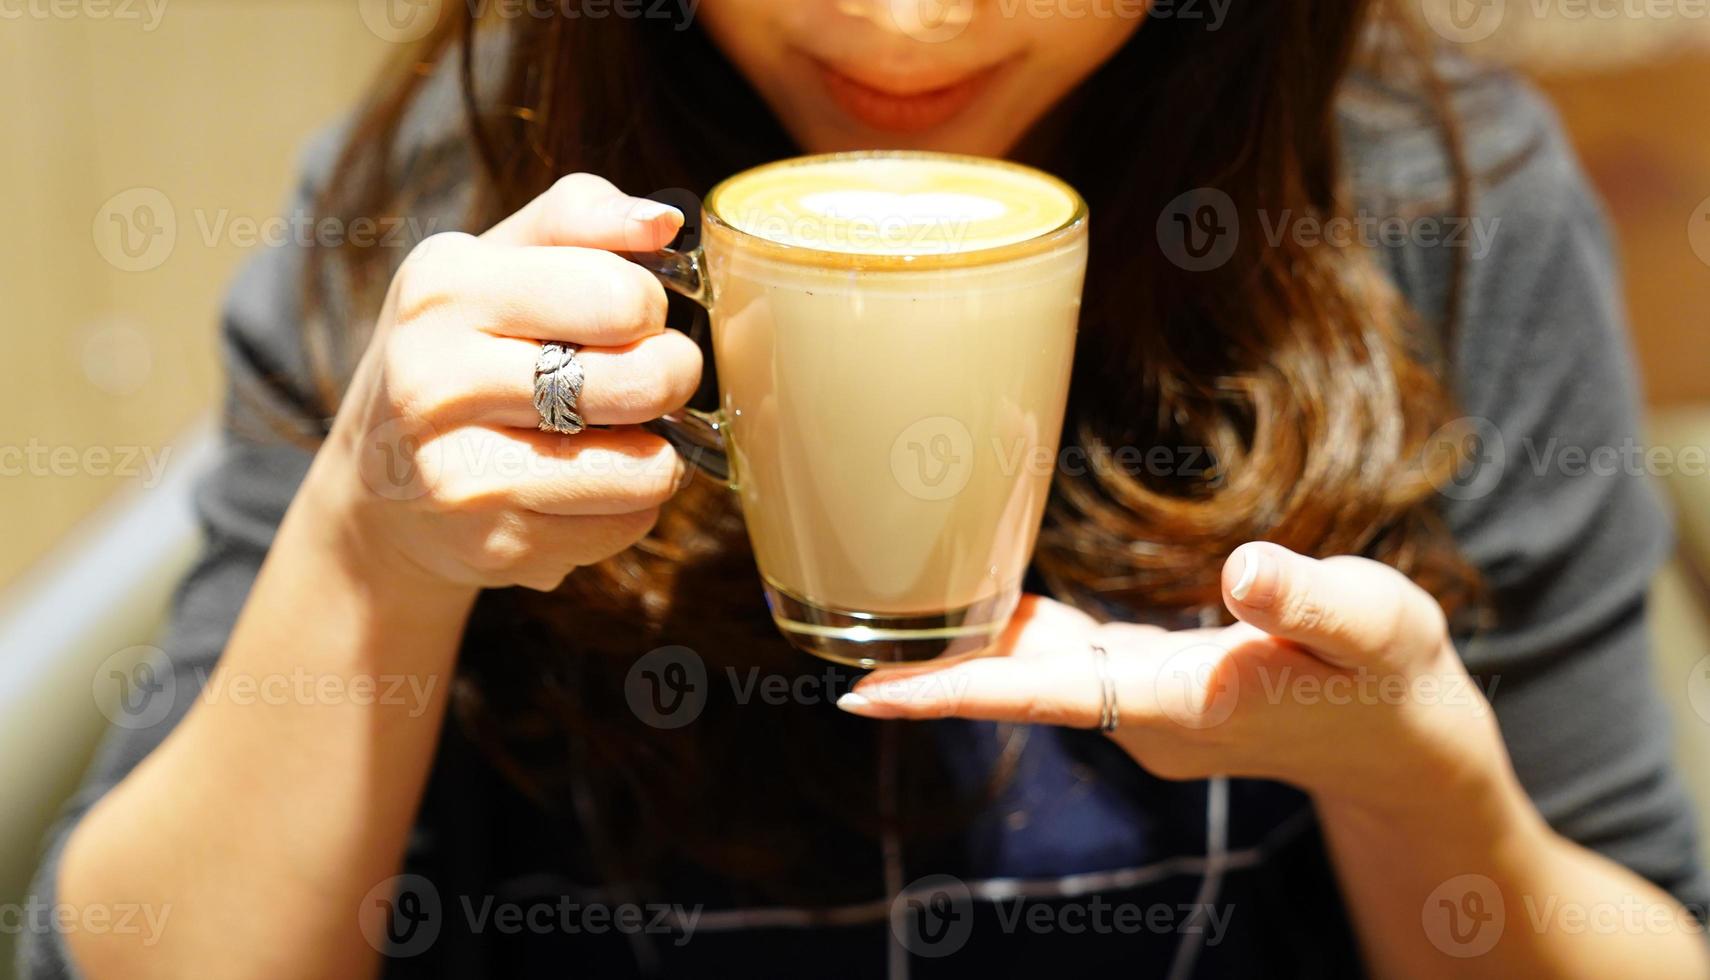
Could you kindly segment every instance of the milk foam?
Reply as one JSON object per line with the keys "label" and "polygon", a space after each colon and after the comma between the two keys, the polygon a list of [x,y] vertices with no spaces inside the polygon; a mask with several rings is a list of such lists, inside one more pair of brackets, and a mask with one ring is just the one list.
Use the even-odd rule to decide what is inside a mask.
{"label": "milk foam", "polygon": [[722,186],[709,204],[725,222],[749,234],[786,245],[844,253],[878,255],[934,255],[991,248],[1031,239],[1065,225],[1075,213],[1078,201],[1066,185],[1040,172],[1013,165],[950,156],[902,155],[823,156],[765,167],[745,173]]}

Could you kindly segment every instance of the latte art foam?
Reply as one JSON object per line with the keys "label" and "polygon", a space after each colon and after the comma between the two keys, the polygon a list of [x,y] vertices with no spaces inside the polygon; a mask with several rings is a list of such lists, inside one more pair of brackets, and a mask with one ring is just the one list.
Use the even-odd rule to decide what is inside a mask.
{"label": "latte art foam", "polygon": [[852,254],[906,256],[957,253],[999,247],[1032,239],[1064,226],[1076,213],[1076,198],[1067,187],[1048,175],[1016,165],[935,155],[923,157],[902,154],[885,156],[823,157],[764,167],[743,174],[719,187],[709,205],[724,222],[744,232],[783,245]]}

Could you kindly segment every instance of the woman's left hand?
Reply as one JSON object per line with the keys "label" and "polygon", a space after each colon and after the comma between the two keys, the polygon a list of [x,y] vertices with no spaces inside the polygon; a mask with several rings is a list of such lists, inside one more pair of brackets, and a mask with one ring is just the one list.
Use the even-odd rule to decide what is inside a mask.
{"label": "woman's left hand", "polygon": [[1028,596],[996,646],[974,658],[885,670],[867,677],[838,703],[846,710],[869,717],[918,719],[950,717],[1096,728],[1101,722],[1101,673],[1094,646],[1105,649],[1120,719],[1111,737],[1147,770],[1164,778],[1191,779],[1222,775],[1276,779],[1297,785],[1324,803],[1336,803],[1379,816],[1418,811],[1513,778],[1491,708],[1450,643],[1442,610],[1426,592],[1389,566],[1358,557],[1307,558],[1270,543],[1249,543],[1233,551],[1222,572],[1224,602],[1239,622],[1225,628],[1176,631],[1124,623],[1099,624],[1083,613],[1049,599]]}

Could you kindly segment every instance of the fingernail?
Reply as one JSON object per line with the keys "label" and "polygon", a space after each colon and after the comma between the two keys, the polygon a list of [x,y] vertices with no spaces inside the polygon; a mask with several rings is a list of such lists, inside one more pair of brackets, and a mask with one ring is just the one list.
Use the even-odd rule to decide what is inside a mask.
{"label": "fingernail", "polygon": [[886,718],[894,716],[895,710],[891,705],[875,702],[858,692],[850,691],[839,697],[835,703],[838,708],[847,712],[861,716],[876,718]]}
{"label": "fingernail", "polygon": [[1242,565],[1238,579],[1229,592],[1235,600],[1245,602],[1254,585],[1257,581],[1266,561],[1261,551],[1257,548],[1248,548],[1238,552]]}
{"label": "fingernail", "polygon": [[674,215],[680,224],[685,220],[683,213],[674,207],[649,199],[637,199],[635,204],[629,209],[629,215],[632,220],[642,223],[648,223],[667,215]]}

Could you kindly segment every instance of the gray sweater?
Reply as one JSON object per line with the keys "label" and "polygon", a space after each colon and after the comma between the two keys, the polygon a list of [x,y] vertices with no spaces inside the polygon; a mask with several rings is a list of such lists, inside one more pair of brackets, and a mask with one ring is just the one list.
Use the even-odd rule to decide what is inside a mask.
{"label": "gray sweater", "polygon": [[[1472,257],[1454,356],[1459,403],[1485,436],[1488,463],[1467,483],[1446,488],[1442,507],[1460,543],[1492,587],[1501,622],[1493,629],[1457,642],[1468,666],[1484,680],[1521,782],[1555,830],[1659,883],[1703,915],[1710,891],[1695,838],[1692,808],[1671,766],[1668,718],[1655,690],[1646,620],[1646,586],[1671,549],[1668,521],[1644,475],[1589,472],[1573,464],[1575,450],[1633,446],[1638,437],[1636,383],[1626,339],[1616,265],[1598,207],[1547,106],[1513,78],[1464,70],[1456,85],[1479,186],[1473,222],[1437,228]],[[222,334],[232,389],[224,453],[196,495],[207,544],[179,592],[163,643],[179,691],[171,714],[157,725],[112,730],[80,789],[49,836],[34,894],[51,906],[58,853],[76,821],[163,739],[194,699],[187,695],[217,660],[278,523],[310,460],[307,453],[267,437],[241,392],[292,412],[268,377],[307,392],[307,370],[297,338],[302,249],[289,246],[264,250],[244,269],[229,295]],[[1413,97],[1358,80],[1348,86],[1342,113],[1349,174],[1364,216],[1407,218],[1415,233],[1377,246],[1383,264],[1408,300],[1429,319],[1441,315],[1455,243],[1434,242],[1422,221],[1445,210],[1448,169]],[[442,79],[406,127],[422,157],[459,156],[452,96]],[[20,973],[35,978],[74,976],[63,942],[42,920],[24,935]],[[426,197],[415,214],[424,230],[458,227],[468,183],[453,179]],[[293,209],[307,211],[342,138],[335,130],[309,148]],[[1242,234],[1268,234],[1268,228],[1243,226]]]}

